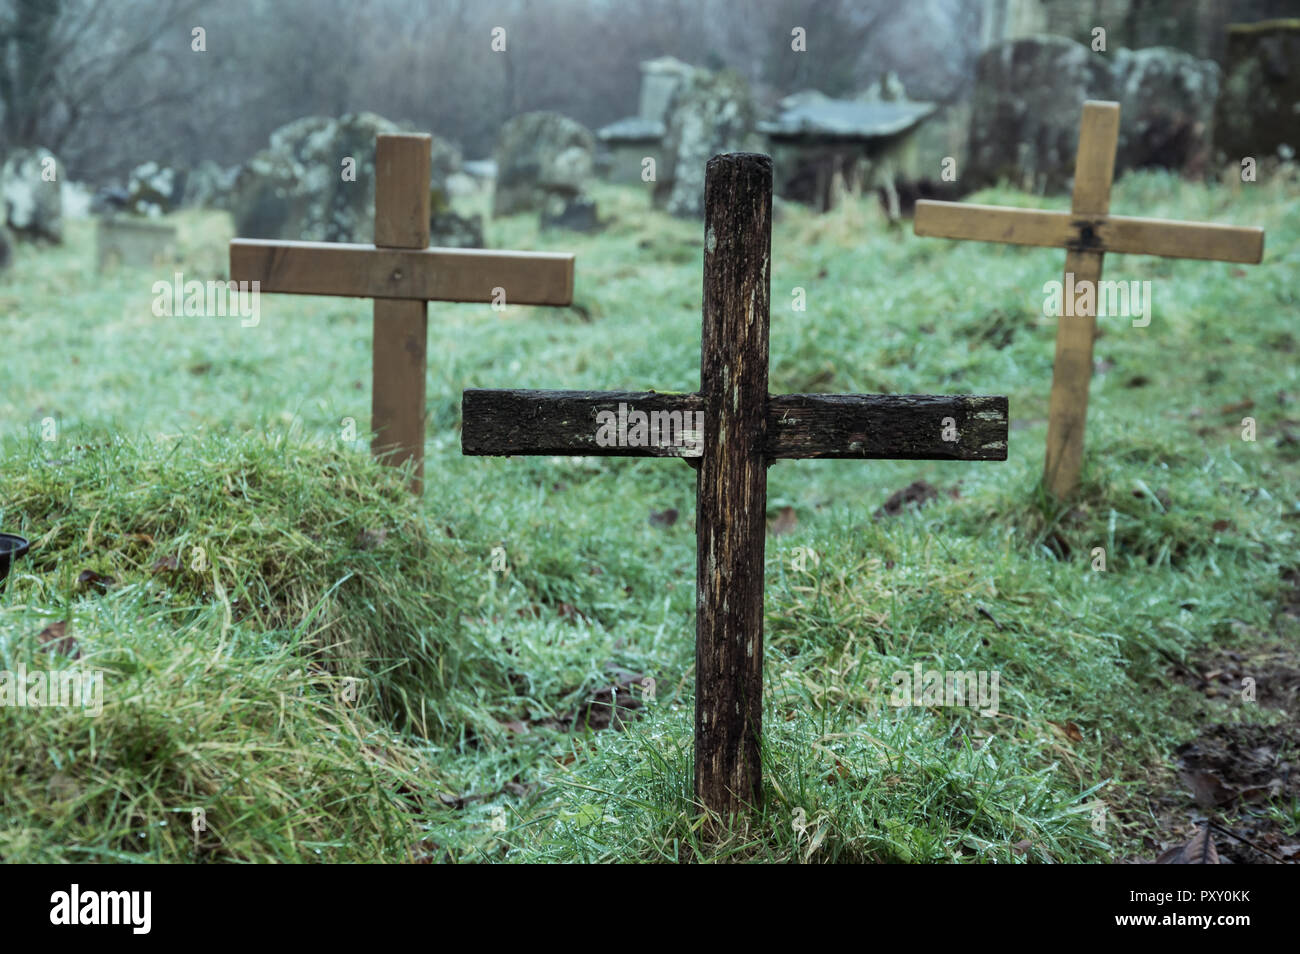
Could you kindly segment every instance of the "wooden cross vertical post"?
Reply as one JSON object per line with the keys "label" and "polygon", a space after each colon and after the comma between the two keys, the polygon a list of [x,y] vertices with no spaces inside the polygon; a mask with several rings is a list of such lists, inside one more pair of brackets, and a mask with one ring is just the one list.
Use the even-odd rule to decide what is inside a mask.
{"label": "wooden cross vertical post", "polygon": [[804,458],[1006,460],[1007,399],[997,396],[767,394],[772,167],[768,156],[732,153],[712,158],[706,172],[701,390],[692,394],[471,389],[464,391],[462,449],[468,455],[587,455],[685,458],[697,468],[697,544],[695,793],[702,806],[725,817],[760,803],[766,469],[774,460]]}
{"label": "wooden cross vertical post", "polygon": [[395,467],[412,462],[411,491],[422,492],[426,403],[427,301],[444,301],[568,306],[572,300],[575,256],[568,254],[429,247],[431,138],[428,134],[395,134],[376,137],[374,245],[237,239],[230,242],[230,274],[233,281],[257,282],[257,291],[373,298],[372,453]]}
{"label": "wooden cross vertical post", "polygon": [[1263,229],[1109,215],[1109,205],[1121,110],[1115,102],[1089,101],[1084,104],[1077,150],[1072,206],[1069,213],[922,200],[916,206],[914,227],[915,235],[1066,248],[1066,288],[1093,286],[1093,308],[1085,315],[1073,314],[1064,296],[1058,321],[1043,483],[1059,499],[1067,498],[1076,488],[1081,471],[1089,387],[1093,369],[1097,292],[1105,252],[1132,253],[1256,264],[1263,258]]}
{"label": "wooden cross vertical post", "polygon": [[[372,453],[397,467],[413,460],[411,490],[422,493],[426,400],[427,338],[427,302],[414,299],[375,299],[373,306],[372,373]],[[380,136],[376,142],[374,243],[377,248],[422,249],[429,246],[430,231],[431,136]]]}
{"label": "wooden cross vertical post", "polygon": [[[1063,300],[1062,315],[1058,317],[1052,385],[1049,396],[1048,428],[1043,477],[1049,489],[1062,498],[1073,490],[1081,473],[1087,408],[1093,365],[1093,346],[1096,330],[1095,298],[1092,313],[1069,317]],[[1098,103],[1084,106],[1077,148],[1071,215],[1092,220],[1107,216],[1119,127],[1119,105]],[[1095,285],[1101,278],[1104,252],[1082,246],[1066,250],[1065,276],[1073,275],[1075,287],[1084,281]]]}
{"label": "wooden cross vertical post", "polygon": [[764,639],[764,568],[766,525],[766,410],[768,387],[772,164],[743,157],[737,161],[713,160],[706,174],[701,385],[704,424],[697,480],[697,547],[695,749],[695,791],[703,804],[734,809],[738,803],[758,805],[761,793],[762,662]]}

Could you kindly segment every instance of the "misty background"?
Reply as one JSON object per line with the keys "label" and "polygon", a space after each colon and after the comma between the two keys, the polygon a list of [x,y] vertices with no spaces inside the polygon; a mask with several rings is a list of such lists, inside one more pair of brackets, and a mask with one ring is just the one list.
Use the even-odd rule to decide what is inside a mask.
{"label": "misty background", "polygon": [[[467,157],[489,155],[502,122],[522,112],[554,109],[594,129],[635,112],[642,60],[666,54],[710,69],[731,68],[749,81],[760,104],[769,105],[785,93],[813,86],[830,95],[855,93],[894,70],[914,98],[943,102],[960,97],[970,82],[979,50],[980,0],[768,0],[503,0],[223,0],[217,3],[188,0],[0,0],[0,156],[15,147],[40,145],[56,153],[76,180],[94,182],[120,176],[145,159],[185,168],[204,158],[227,164],[242,161],[266,144],[270,131],[297,117],[371,111],[458,142]],[[792,27],[798,25],[812,38],[807,55],[788,56]],[[490,48],[494,27],[506,29],[506,52]],[[193,28],[205,31],[206,53],[191,50]]]}

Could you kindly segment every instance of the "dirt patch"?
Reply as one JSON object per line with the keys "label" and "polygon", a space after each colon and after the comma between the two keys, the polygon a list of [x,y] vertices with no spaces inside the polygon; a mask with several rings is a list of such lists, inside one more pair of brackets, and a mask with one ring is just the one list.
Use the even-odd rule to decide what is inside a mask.
{"label": "dirt patch", "polygon": [[1276,643],[1244,650],[1215,650],[1175,668],[1173,679],[1200,692],[1220,710],[1228,707],[1257,706],[1286,715],[1278,725],[1211,723],[1194,739],[1179,746],[1172,754],[1178,785],[1150,798],[1148,808],[1156,820],[1156,830],[1144,839],[1154,854],[1190,842],[1208,826],[1221,863],[1250,864],[1300,863],[1300,835],[1285,820],[1300,794],[1300,661],[1296,647]]}
{"label": "dirt patch", "polygon": [[1281,644],[1271,644],[1256,649],[1244,650],[1220,650],[1178,667],[1173,675],[1174,680],[1195,689],[1210,699],[1248,703],[1252,692],[1256,703],[1265,708],[1281,710],[1295,717],[1300,713],[1300,660],[1295,649]]}
{"label": "dirt patch", "polygon": [[[887,516],[897,516],[911,508],[919,508],[940,497],[942,491],[925,480],[917,480],[906,487],[892,494],[882,506],[873,512],[873,518],[878,519]],[[945,492],[953,499],[960,499],[960,492],[956,486]]]}

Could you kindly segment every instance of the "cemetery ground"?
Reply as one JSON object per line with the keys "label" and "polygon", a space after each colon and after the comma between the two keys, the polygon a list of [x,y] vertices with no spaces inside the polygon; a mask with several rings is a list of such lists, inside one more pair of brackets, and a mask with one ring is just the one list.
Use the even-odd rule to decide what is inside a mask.
{"label": "cemetery ground", "polygon": [[[1012,431],[1006,463],[782,460],[769,470],[763,810],[710,840],[690,803],[694,643],[695,480],[686,462],[616,458],[476,458],[460,454],[462,388],[698,388],[702,225],[647,211],[639,189],[597,188],[606,230],[596,235],[538,231],[535,216],[490,222],[491,246],[578,253],[573,308],[430,304],[426,492],[418,499],[368,453],[371,310],[369,301],[264,295],[256,327],[233,317],[155,317],[153,282],[224,277],[230,220],[218,212],[176,215],[184,258],[176,269],[122,269],[95,277],[92,223],[72,222],[62,249],[22,249],[0,289],[0,528],[32,538],[0,601],[0,669],[78,667],[105,671],[103,710],[0,708],[0,858],[10,861],[1148,861],[1212,818],[1219,852],[1239,862],[1295,858],[1300,836],[1300,718],[1300,382],[1297,378],[1300,186],[1278,182],[1208,187],[1144,172],[1118,181],[1112,207],[1133,214],[1266,227],[1261,267],[1129,256],[1107,260],[1105,279],[1151,281],[1151,324],[1101,317],[1083,487],[1068,508],[1038,495],[1056,322],[1042,315],[1043,283],[1060,279],[1060,251],[924,239],[884,226],[872,199],[854,200],[823,216],[783,207],[773,233],[770,391],[1009,394]],[[963,707],[891,705],[894,673],[927,670],[998,673],[996,714]],[[1054,209],[1069,202],[989,189],[969,201]]]}

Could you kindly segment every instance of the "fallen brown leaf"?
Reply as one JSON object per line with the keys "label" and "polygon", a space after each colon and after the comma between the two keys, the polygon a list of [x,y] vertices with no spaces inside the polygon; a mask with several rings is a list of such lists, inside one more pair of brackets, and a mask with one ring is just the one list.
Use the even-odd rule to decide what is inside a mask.
{"label": "fallen brown leaf", "polygon": [[1067,739],[1072,742],[1083,742],[1083,737],[1082,732],[1076,723],[1072,722],[1066,722],[1062,723],[1052,722],[1051,724],[1060,730]]}
{"label": "fallen brown leaf", "polygon": [[884,504],[873,513],[873,517],[878,519],[884,516],[896,516],[913,504],[918,508],[939,497],[939,490],[925,480],[918,480],[891,495]]}
{"label": "fallen brown leaf", "polygon": [[118,582],[113,577],[100,574],[87,568],[79,574],[77,581],[78,589],[83,590],[93,587],[98,588],[102,593]]}
{"label": "fallen brown leaf", "polygon": [[1181,772],[1181,777],[1191,790],[1197,804],[1207,808],[1212,808],[1227,804],[1237,797],[1237,791],[1225,785],[1217,775],[1211,772],[1199,770]]}
{"label": "fallen brown leaf", "polygon": [[774,537],[791,532],[796,528],[798,522],[794,506],[783,506],[769,525],[769,531]]}
{"label": "fallen brown leaf", "polygon": [[47,648],[59,654],[75,659],[80,657],[78,644],[72,636],[67,635],[68,620],[53,623],[44,628],[37,637],[43,649]]}
{"label": "fallen brown leaf", "polygon": [[1183,845],[1171,848],[1160,855],[1156,860],[1155,864],[1221,864],[1220,860],[1207,826],[1200,829],[1190,841]]}
{"label": "fallen brown leaf", "polygon": [[677,508],[669,508],[659,512],[651,511],[649,518],[649,522],[652,526],[665,527],[671,527],[677,522],[679,515]]}

